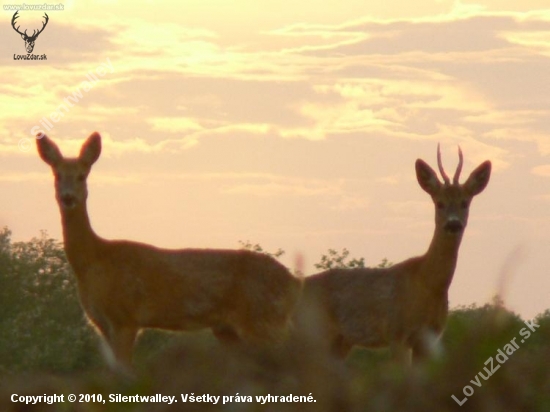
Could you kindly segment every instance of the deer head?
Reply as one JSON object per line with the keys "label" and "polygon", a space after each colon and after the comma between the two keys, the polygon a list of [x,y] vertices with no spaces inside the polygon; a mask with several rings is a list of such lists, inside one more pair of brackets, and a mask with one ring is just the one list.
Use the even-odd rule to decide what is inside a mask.
{"label": "deer head", "polygon": [[459,146],[459,163],[455,172],[452,183],[443,168],[441,157],[440,148],[438,144],[437,158],[438,160],[438,167],[444,182],[440,182],[435,171],[421,159],[416,160],[416,171],[418,183],[432,197],[436,210],[436,228],[441,229],[450,234],[461,234],[465,228],[467,223],[470,203],[473,197],[483,191],[487,185],[490,177],[491,169],[491,161],[485,161],[472,172],[464,184],[459,184],[459,179],[463,164],[463,155]]}
{"label": "deer head", "polygon": [[75,158],[64,158],[57,145],[46,136],[37,137],[37,146],[39,154],[43,161],[51,166],[55,179],[55,186],[56,198],[61,210],[70,210],[84,204],[87,198],[87,185],[86,180],[92,166],[99,157],[101,152],[101,138],[99,133],[95,132],[88,137],[81,149],[79,157]]}
{"label": "deer head", "polygon": [[25,46],[28,53],[32,53],[36,39],[40,33],[44,30],[49,20],[48,16],[45,12],[45,20],[42,29],[38,30],[39,31],[33,30],[33,34],[30,36],[27,35],[27,30],[24,32],[19,31],[19,26],[16,28],[15,26],[16,20],[19,16],[18,15],[18,11],[16,11],[12,18],[12,23],[11,21],[12,26],[17,33],[19,33],[25,42]]}

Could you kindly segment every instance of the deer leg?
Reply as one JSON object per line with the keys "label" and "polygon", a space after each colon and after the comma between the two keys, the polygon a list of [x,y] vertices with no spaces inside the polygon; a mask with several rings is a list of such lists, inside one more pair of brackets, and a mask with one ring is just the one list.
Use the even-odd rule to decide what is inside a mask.
{"label": "deer leg", "polygon": [[440,346],[439,339],[439,334],[431,330],[426,330],[417,337],[413,343],[412,347],[413,351],[413,360],[415,363],[426,359],[431,356],[435,356],[440,355],[442,351]]}
{"label": "deer leg", "polygon": [[126,372],[129,372],[132,368],[132,355],[134,343],[137,335],[138,329],[134,327],[115,327],[113,326],[105,337],[111,351],[111,356],[107,355],[107,359],[115,369],[121,369]]}

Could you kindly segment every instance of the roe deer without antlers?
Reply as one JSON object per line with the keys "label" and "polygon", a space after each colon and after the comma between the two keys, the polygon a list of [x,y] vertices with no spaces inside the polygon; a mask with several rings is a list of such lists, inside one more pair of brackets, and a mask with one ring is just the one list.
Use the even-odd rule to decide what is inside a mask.
{"label": "roe deer without antlers", "polygon": [[414,359],[423,358],[443,331],[448,311],[448,292],[456,266],[459,247],[467,222],[470,203],[473,197],[484,190],[490,178],[491,163],[487,160],[475,169],[464,184],[458,183],[463,161],[462,153],[459,147],[459,163],[452,184],[444,171],[438,145],[438,166],[444,180],[442,185],[433,169],[420,159],[416,160],[416,172],[418,183],[432,198],[435,208],[435,232],[427,252],[421,256],[411,258],[387,268],[332,269],[306,278],[303,295],[298,312],[298,321],[303,322],[302,313],[312,314],[312,310],[319,310],[326,345],[333,355],[344,358],[353,346],[376,347],[390,346],[394,358],[408,364],[411,359],[411,348]]}
{"label": "roe deer without antlers", "polygon": [[38,152],[43,160],[52,167],[55,178],[55,192],[61,214],[65,252],[77,278],[80,301],[88,318],[109,345],[119,366],[129,369],[131,365],[132,350],[136,336],[141,328],[156,328],[172,330],[191,330],[211,328],[215,336],[222,342],[266,343],[277,342],[285,337],[290,318],[301,289],[301,281],[293,276],[285,267],[270,256],[244,250],[226,250],[192,249],[169,250],[127,240],[105,240],[95,234],[91,227],[86,205],[87,193],[87,178],[91,168],[101,153],[101,137],[96,131],[84,143],[78,158],[65,159],[56,145],[45,135],[37,137]]}

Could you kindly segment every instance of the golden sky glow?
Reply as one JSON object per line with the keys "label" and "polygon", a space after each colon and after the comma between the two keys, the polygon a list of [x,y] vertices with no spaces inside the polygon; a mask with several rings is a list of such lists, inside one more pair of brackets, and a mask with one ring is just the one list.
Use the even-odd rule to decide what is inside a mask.
{"label": "golden sky glow", "polygon": [[[22,39],[9,25],[14,11],[2,9],[0,29],[0,224],[9,226],[17,240],[27,239],[45,229],[54,237],[62,237],[50,172],[36,154],[31,129],[45,129],[67,155],[77,154],[83,139],[96,130],[103,134],[103,152],[89,179],[89,208],[94,229],[105,238],[128,238],[168,247],[239,247],[238,240],[258,242],[268,250],[286,249],[285,264],[293,266],[296,253],[304,254],[308,274],[327,248],[346,248],[374,265],[385,257],[394,262],[425,252],[433,232],[433,205],[415,180],[414,163],[419,156],[435,167],[437,142],[442,144],[444,164],[451,174],[457,162],[457,143],[465,152],[464,178],[480,163],[489,158],[495,167],[487,190],[474,200],[450,295],[451,305],[486,302],[495,293],[509,256],[514,256],[513,270],[506,284],[504,297],[510,307],[528,317],[550,307],[548,260],[550,245],[550,16],[548,1],[481,0],[476,2],[437,0],[368,2],[356,0],[230,1],[136,2],[108,1],[64,3],[64,11],[51,11],[49,24],[36,41],[34,54],[47,53],[47,61],[14,61],[13,54],[26,54]],[[21,11],[20,23],[25,27],[40,27],[41,12]]]}

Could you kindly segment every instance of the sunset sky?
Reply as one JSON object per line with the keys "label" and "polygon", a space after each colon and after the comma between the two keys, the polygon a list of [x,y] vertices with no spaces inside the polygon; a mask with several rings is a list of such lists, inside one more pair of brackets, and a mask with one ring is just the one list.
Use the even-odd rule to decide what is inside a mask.
{"label": "sunset sky", "polygon": [[[55,202],[51,171],[38,157],[32,135],[44,129],[66,155],[77,155],[83,140],[95,130],[103,136],[103,151],[89,178],[88,208],[93,228],[101,237],[136,240],[164,247],[239,248],[239,240],[260,244],[268,251],[284,248],[283,263],[294,268],[296,255],[303,255],[306,274],[316,273],[313,266],[328,249],[349,249],[353,257],[363,257],[370,266],[385,258],[394,263],[425,252],[433,234],[434,208],[430,198],[417,184],[413,163],[420,157],[436,169],[436,147],[441,142],[444,166],[452,176],[458,160],[457,145],[461,145],[465,158],[462,181],[484,160],[492,160],[493,172],[487,189],[473,200],[450,296],[451,307],[473,303],[484,304],[502,287],[506,305],[528,319],[550,307],[550,11],[548,0],[411,1],[307,0],[189,0],[184,2],[106,1],[61,3],[64,9],[47,11],[50,21],[36,41],[34,54],[48,56],[44,61],[14,60],[14,55],[26,55],[25,43],[9,24],[14,13],[2,2],[0,33],[0,226],[9,226],[15,240],[29,240],[45,229],[50,236],[61,239],[60,213]],[[30,30],[41,28],[43,12],[21,10],[17,23]]]}

